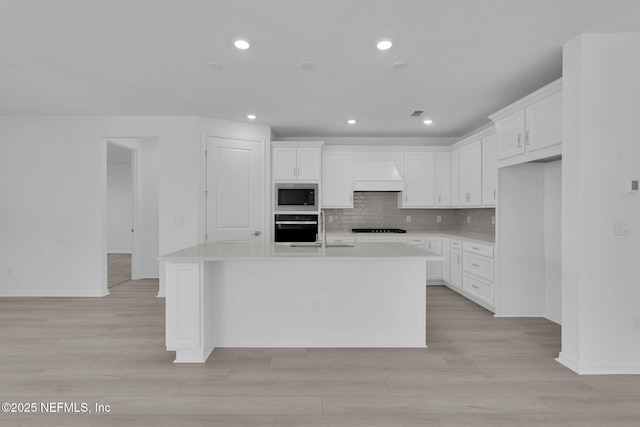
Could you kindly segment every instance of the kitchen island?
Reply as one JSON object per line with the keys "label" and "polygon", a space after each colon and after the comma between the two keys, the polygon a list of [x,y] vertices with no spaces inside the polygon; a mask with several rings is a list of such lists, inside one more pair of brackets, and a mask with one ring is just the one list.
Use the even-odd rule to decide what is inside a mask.
{"label": "kitchen island", "polygon": [[360,243],[325,247],[272,243],[220,242],[202,244],[162,256],[159,261],[166,261],[166,350],[176,352],[175,362],[205,362],[215,347],[426,347],[426,261],[442,261],[444,257],[404,243]]}

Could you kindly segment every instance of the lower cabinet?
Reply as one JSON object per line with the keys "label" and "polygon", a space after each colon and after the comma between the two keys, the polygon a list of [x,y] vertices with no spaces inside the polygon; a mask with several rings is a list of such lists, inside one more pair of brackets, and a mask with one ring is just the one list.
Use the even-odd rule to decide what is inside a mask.
{"label": "lower cabinet", "polygon": [[493,254],[494,250],[493,246],[467,242],[463,242],[463,291],[469,295],[473,300],[487,308],[493,309],[493,293],[494,265]]}
{"label": "lower cabinet", "polygon": [[[427,263],[427,281],[442,281],[443,277],[443,261],[433,261]],[[425,250],[436,253],[442,256],[443,252],[443,236],[425,236]]]}
{"label": "lower cabinet", "polygon": [[462,264],[462,241],[459,239],[453,239],[452,237],[451,242],[450,262],[451,266],[450,281],[444,281],[452,287],[458,290],[462,290],[462,273],[463,269]]}
{"label": "lower cabinet", "polygon": [[[449,242],[449,272],[442,275],[447,286],[489,310],[494,312],[494,246],[450,237]],[[447,237],[443,237],[443,242],[445,246]]]}
{"label": "lower cabinet", "polygon": [[442,254],[445,258],[442,264],[442,278],[444,282],[451,282],[451,237],[442,237]]}

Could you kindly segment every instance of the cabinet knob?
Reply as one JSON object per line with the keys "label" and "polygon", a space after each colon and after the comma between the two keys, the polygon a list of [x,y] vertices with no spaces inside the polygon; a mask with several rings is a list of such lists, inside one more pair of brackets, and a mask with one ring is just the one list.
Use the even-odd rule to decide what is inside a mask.
{"label": "cabinet knob", "polygon": [[530,145],[530,131],[526,131],[525,136],[525,145]]}
{"label": "cabinet knob", "polygon": [[522,146],[522,134],[518,134],[518,147],[521,148]]}

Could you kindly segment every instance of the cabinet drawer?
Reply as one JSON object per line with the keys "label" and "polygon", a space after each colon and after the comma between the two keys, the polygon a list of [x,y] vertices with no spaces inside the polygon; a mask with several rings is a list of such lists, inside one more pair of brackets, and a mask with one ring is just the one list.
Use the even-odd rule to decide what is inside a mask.
{"label": "cabinet drawer", "polygon": [[491,283],[480,280],[470,275],[465,273],[463,279],[463,289],[470,294],[492,305],[493,305],[493,286]]}
{"label": "cabinet drawer", "polygon": [[339,236],[327,236],[327,242],[330,243],[351,243],[355,242],[355,238],[346,236],[345,237]]}
{"label": "cabinet drawer", "polygon": [[462,241],[458,239],[453,239],[452,237],[451,242],[451,248],[453,249],[457,249],[461,250],[462,248]]}
{"label": "cabinet drawer", "polygon": [[406,243],[407,241],[406,237],[393,235],[394,236],[386,235],[383,236],[379,235],[370,235],[368,236],[357,236],[356,239],[357,242],[397,242]]}
{"label": "cabinet drawer", "polygon": [[471,253],[465,252],[463,258],[463,268],[465,273],[469,273],[481,278],[485,279],[489,281],[493,281],[493,260],[489,258],[482,257]]}
{"label": "cabinet drawer", "polygon": [[414,236],[412,237],[408,237],[407,239],[407,243],[410,244],[418,246],[424,246],[425,241],[424,237],[418,237]]}
{"label": "cabinet drawer", "polygon": [[466,252],[483,256],[493,258],[494,250],[493,246],[484,245],[475,243],[463,242],[463,248],[464,252]]}

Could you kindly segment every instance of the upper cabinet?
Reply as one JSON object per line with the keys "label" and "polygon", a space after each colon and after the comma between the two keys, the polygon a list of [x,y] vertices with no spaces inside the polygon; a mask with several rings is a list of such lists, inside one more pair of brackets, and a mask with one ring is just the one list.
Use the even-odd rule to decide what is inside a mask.
{"label": "upper cabinet", "polygon": [[479,139],[461,147],[459,156],[460,202],[460,206],[480,206],[482,203],[482,140]]}
{"label": "upper cabinet", "polygon": [[353,160],[351,151],[327,150],[323,150],[322,157],[321,204],[322,208],[353,208]]}
{"label": "upper cabinet", "polygon": [[448,151],[436,152],[435,175],[436,189],[435,200],[436,206],[445,207],[451,206],[452,186],[451,154],[452,153]]}
{"label": "upper cabinet", "polygon": [[504,166],[556,156],[561,154],[562,131],[562,101],[561,80],[557,80],[498,112],[489,117],[495,122],[495,127],[498,140],[498,156],[501,166]]}
{"label": "upper cabinet", "polygon": [[321,176],[321,152],[322,142],[274,142],[272,144],[272,172],[274,181],[319,181]]}
{"label": "upper cabinet", "polygon": [[435,206],[436,202],[435,179],[435,173],[436,153],[432,151],[408,151],[404,153],[404,183],[405,187],[403,192],[399,193],[399,207],[404,208],[422,208]]}
{"label": "upper cabinet", "polygon": [[485,206],[495,206],[497,198],[498,172],[497,143],[497,136],[494,132],[482,139],[482,204]]}

